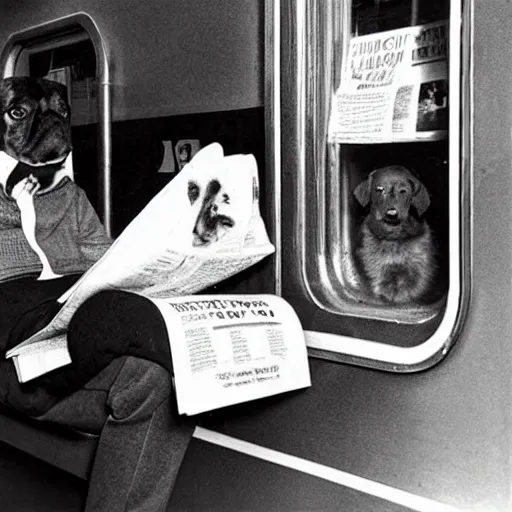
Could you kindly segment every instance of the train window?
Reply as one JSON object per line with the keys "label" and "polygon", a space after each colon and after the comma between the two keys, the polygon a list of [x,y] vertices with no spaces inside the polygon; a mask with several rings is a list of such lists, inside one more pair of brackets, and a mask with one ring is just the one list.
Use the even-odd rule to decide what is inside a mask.
{"label": "train window", "polygon": [[86,192],[91,202],[101,216],[107,232],[112,233],[111,185],[110,180],[111,158],[111,120],[109,70],[103,42],[96,26],[90,17],[82,13],[63,18],[13,34],[8,41],[1,56],[1,64],[3,76],[26,75],[51,79],[63,83],[67,86],[69,99],[71,106],[71,119],[74,156],[73,160],[75,180]]}
{"label": "train window", "polygon": [[451,346],[467,296],[467,266],[465,262],[465,176],[461,167],[460,147],[467,142],[460,125],[462,105],[461,75],[468,71],[460,56],[462,8],[461,1],[437,0],[351,0],[323,2],[312,0],[303,5],[292,1],[295,24],[281,23],[281,56],[289,66],[281,75],[282,202],[282,260],[280,277],[283,295],[297,308],[306,331],[311,355],[396,371],[412,371],[427,368],[442,358]]}

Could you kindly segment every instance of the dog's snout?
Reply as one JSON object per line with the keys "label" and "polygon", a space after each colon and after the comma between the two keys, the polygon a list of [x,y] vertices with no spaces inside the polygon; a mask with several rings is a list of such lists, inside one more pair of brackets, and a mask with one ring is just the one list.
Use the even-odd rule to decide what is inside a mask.
{"label": "dog's snout", "polygon": [[400,222],[400,215],[398,209],[397,209],[393,207],[385,210],[384,217],[383,221],[384,220],[387,224],[398,225]]}

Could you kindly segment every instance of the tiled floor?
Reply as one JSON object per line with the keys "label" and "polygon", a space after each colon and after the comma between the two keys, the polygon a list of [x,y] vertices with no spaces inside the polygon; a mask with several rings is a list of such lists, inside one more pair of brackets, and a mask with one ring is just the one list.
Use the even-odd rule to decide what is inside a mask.
{"label": "tiled floor", "polygon": [[83,510],[88,483],[50,466],[34,458],[7,445],[0,443],[0,511],[5,512],[79,512]]}

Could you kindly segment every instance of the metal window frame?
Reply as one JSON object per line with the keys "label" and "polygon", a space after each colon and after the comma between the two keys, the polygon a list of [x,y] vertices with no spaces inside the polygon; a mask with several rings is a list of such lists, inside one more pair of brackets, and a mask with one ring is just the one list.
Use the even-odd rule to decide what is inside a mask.
{"label": "metal window frame", "polygon": [[[449,172],[449,217],[450,284],[444,314],[440,324],[430,338],[416,346],[406,348],[353,337],[307,330],[306,337],[309,354],[316,357],[394,372],[412,372],[424,370],[433,366],[442,360],[452,348],[459,337],[470,303],[472,281],[471,276],[471,185],[472,166],[471,153],[473,99],[472,94],[472,81],[473,1],[452,0],[450,12],[450,48],[462,48],[462,52],[452,52],[449,61],[450,105],[460,105],[460,109],[450,109],[449,126],[450,133],[449,160],[460,172]],[[306,100],[303,85],[306,81],[306,57],[308,49],[307,30],[307,0],[296,0],[297,51],[301,77],[296,81],[303,86],[297,91],[299,108],[303,113]],[[283,88],[279,78],[291,70],[282,68],[279,59],[274,58],[269,62],[272,66],[272,76],[267,79],[268,88],[267,99],[275,105],[283,104],[278,97]],[[295,234],[304,246],[308,239],[306,231],[304,191],[299,190],[295,218]],[[304,138],[296,144],[301,150],[297,163],[298,181],[304,183],[306,168],[305,150],[307,142]],[[302,281],[312,306],[327,309],[315,299],[304,272],[305,258],[302,250]],[[278,156],[281,152],[281,134],[274,135],[271,151]],[[276,157],[273,162],[275,179],[278,183],[281,175],[281,161]],[[280,233],[281,227],[279,206],[276,212],[274,229]],[[274,29],[272,42],[280,48],[279,29]],[[280,132],[279,118],[274,118],[274,123],[268,128],[274,132]],[[279,17],[280,1],[274,0],[273,5],[273,15]],[[282,282],[281,268],[276,268],[276,282]],[[299,112],[299,123],[304,126],[304,120]],[[273,22],[274,28],[281,24]],[[276,204],[281,205],[280,196]],[[391,314],[388,321],[394,321]]]}

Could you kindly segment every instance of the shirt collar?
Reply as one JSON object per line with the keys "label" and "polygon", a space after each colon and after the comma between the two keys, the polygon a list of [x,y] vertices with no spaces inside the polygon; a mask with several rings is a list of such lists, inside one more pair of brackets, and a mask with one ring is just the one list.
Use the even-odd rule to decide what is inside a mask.
{"label": "shirt collar", "polygon": [[[0,151],[0,184],[5,191],[7,180],[10,174],[19,163],[16,159],[12,157],[3,151]],[[70,180],[74,181],[74,176],[72,158],[72,153],[69,153],[62,167],[55,173],[55,177],[52,185],[43,191],[46,192],[54,188],[60,181],[68,176]]]}

